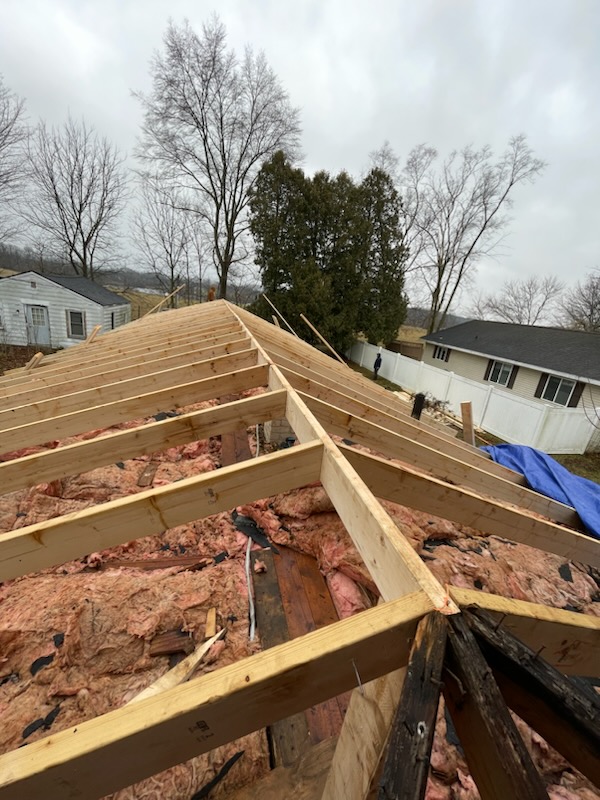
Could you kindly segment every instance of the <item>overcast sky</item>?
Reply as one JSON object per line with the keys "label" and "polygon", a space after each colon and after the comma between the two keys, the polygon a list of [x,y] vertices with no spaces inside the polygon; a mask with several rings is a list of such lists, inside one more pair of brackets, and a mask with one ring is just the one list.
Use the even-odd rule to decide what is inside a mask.
{"label": "overcast sky", "polygon": [[525,132],[536,155],[549,163],[536,185],[517,188],[512,221],[503,254],[479,267],[478,289],[497,290],[504,280],[535,274],[554,274],[571,284],[600,264],[600,229],[598,207],[600,181],[600,0],[295,0],[221,0],[220,4],[191,0],[0,0],[0,70],[8,87],[26,99],[29,120],[61,124],[69,113],[90,123],[127,153],[132,151],[142,114],[130,90],[149,88],[149,59],[160,46],[170,16],[177,24],[187,18],[200,33],[202,24],[216,9],[228,30],[230,44],[240,52],[246,44],[263,51],[301,114],[305,170],[347,170],[357,176],[367,166],[369,153],[388,140],[402,161],[413,146],[424,141],[444,153],[470,143],[478,147],[489,144],[499,153],[513,134]]}

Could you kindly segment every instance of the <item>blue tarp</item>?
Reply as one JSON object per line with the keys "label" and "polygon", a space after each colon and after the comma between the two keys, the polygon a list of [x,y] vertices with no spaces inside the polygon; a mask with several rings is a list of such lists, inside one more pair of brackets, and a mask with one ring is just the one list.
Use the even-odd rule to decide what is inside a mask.
{"label": "blue tarp", "polygon": [[593,536],[600,539],[600,485],[587,479],[574,475],[550,456],[531,447],[508,444],[495,446],[485,446],[480,449],[489,453],[494,461],[524,475],[530,487],[536,491],[560,502],[572,506],[578,513],[587,531]]}

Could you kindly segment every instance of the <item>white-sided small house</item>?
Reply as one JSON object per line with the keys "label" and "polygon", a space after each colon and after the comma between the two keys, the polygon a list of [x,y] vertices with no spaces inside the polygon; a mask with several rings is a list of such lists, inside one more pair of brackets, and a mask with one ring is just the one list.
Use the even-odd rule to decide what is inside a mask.
{"label": "white-sided small house", "polygon": [[0,278],[0,339],[4,344],[53,348],[66,347],[82,342],[99,324],[104,332],[125,324],[131,320],[131,305],[126,299],[81,276],[43,275],[31,271]]}

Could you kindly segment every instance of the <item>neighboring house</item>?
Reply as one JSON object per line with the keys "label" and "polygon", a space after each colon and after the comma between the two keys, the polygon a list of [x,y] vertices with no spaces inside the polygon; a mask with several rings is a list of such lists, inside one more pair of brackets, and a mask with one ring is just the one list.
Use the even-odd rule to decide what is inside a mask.
{"label": "neighboring house", "polygon": [[521,397],[556,406],[587,409],[600,408],[600,334],[556,328],[539,327],[497,322],[471,321],[422,337],[425,344],[423,362],[478,382],[490,384]]}
{"label": "neighboring house", "polygon": [[69,346],[85,340],[96,325],[102,325],[102,332],[118,327],[131,320],[131,306],[128,300],[81,276],[43,275],[31,271],[0,278],[0,341],[9,344],[56,348]]}

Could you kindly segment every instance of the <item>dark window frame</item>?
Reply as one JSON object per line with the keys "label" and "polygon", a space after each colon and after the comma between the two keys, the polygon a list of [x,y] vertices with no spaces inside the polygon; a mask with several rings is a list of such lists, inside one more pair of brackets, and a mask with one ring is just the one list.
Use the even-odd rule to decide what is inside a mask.
{"label": "dark window frame", "polygon": [[[65,309],[66,316],[67,330],[67,335],[69,339],[85,340],[87,328],[86,321],[86,312],[81,310],[73,309]],[[82,334],[74,333],[73,330],[72,314],[77,314],[81,316],[81,326]]]}
{"label": "dark window frame", "polygon": [[433,351],[433,359],[448,362],[451,352],[450,348],[446,347],[442,345],[435,345]]}
{"label": "dark window frame", "polygon": [[[518,367],[513,364],[495,359],[491,359],[486,370],[485,380],[496,385],[506,388],[512,388]],[[505,380],[500,380],[504,373]]]}

